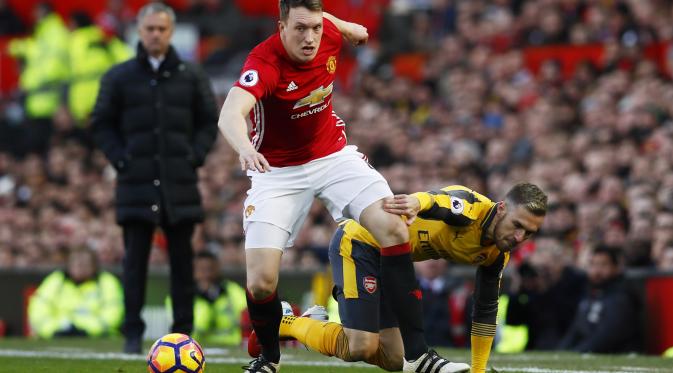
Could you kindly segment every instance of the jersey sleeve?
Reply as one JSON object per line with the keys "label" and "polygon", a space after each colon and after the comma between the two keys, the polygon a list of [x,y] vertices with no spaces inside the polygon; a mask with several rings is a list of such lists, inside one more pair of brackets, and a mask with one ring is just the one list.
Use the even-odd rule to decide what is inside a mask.
{"label": "jersey sleeve", "polygon": [[241,88],[249,92],[258,100],[270,95],[274,92],[280,77],[280,72],[278,68],[267,60],[264,60],[263,56],[255,54],[251,54],[246,61],[243,68],[239,79],[234,86]]}
{"label": "jersey sleeve", "polygon": [[443,220],[447,225],[454,226],[467,226],[479,218],[480,209],[476,206],[479,201],[478,196],[466,190],[455,190],[450,187],[435,191],[415,193],[414,195],[419,199],[421,206],[418,216],[424,219],[433,220]]}
{"label": "jersey sleeve", "polygon": [[328,19],[323,17],[323,38],[333,44],[340,50],[343,44],[343,37],[341,33],[333,22]]}

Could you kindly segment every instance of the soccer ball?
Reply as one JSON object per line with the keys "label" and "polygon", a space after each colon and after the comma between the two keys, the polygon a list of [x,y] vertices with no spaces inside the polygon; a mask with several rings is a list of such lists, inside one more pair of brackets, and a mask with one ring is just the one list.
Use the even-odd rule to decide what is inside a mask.
{"label": "soccer ball", "polygon": [[159,338],[152,346],[147,358],[148,368],[148,372],[153,373],[204,373],[205,369],[205,358],[202,349],[198,343],[187,335],[176,333],[172,333]]}

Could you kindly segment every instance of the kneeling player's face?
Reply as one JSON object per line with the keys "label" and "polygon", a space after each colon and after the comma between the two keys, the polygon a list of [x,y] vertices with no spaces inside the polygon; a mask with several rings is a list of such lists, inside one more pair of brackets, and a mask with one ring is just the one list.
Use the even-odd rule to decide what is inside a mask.
{"label": "kneeling player's face", "polygon": [[286,50],[292,60],[303,63],[312,61],[316,57],[323,33],[323,16],[321,11],[312,11],[304,7],[296,7],[290,9],[287,20],[281,21],[279,26],[280,30],[281,39]]}
{"label": "kneeling player's face", "polygon": [[501,204],[498,207],[498,213],[505,215],[496,224],[494,231],[494,240],[497,248],[501,251],[510,251],[538,231],[544,220],[544,216],[539,216],[535,215],[522,206],[505,206]]}

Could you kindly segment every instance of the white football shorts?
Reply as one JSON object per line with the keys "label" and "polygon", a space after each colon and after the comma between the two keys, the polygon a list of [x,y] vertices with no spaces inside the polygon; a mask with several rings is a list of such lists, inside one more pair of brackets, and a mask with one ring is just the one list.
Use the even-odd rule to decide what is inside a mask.
{"label": "white football shorts", "polygon": [[[252,184],[244,204],[244,219],[243,226],[246,233],[246,248],[282,248],[292,246],[295,239],[304,222],[315,197],[322,201],[337,222],[349,217],[358,221],[362,211],[376,201],[394,195],[384,178],[368,164],[363,154],[358,152],[356,146],[347,146],[340,151],[302,165],[276,168],[272,167],[271,172],[261,173],[254,171],[247,171]],[[287,235],[271,232],[275,226],[288,234]],[[254,221],[267,224],[253,224],[255,228],[249,227]]]}

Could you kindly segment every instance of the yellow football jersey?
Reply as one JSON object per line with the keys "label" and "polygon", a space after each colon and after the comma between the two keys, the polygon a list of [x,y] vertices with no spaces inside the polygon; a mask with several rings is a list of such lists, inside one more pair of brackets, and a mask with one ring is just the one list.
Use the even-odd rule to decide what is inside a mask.
{"label": "yellow football jersey", "polygon": [[[457,185],[452,185],[436,191],[414,193],[422,205],[416,219],[409,228],[412,257],[414,261],[419,261],[442,258],[454,263],[488,266],[495,262],[501,253],[492,242],[488,242],[485,236],[485,229],[491,222],[496,212],[496,203],[484,196],[463,186]],[[380,246],[369,232],[353,220],[345,222],[344,233],[348,238],[360,241],[380,249]],[[509,253],[505,253],[505,264],[509,258]]]}

